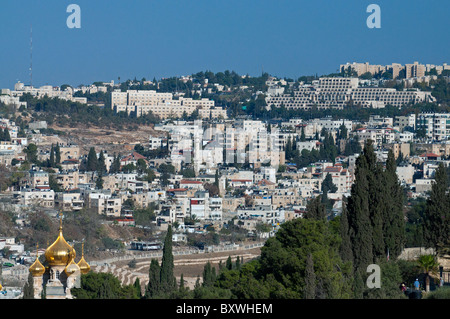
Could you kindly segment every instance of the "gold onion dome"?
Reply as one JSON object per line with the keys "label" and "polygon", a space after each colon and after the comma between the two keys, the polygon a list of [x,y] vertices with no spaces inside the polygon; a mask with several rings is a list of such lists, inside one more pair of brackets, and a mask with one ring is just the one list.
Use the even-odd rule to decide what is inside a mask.
{"label": "gold onion dome", "polygon": [[38,253],[37,253],[35,262],[30,266],[29,270],[33,277],[38,277],[42,276],[45,272],[45,268],[39,260],[39,256]]}
{"label": "gold onion dome", "polygon": [[81,273],[83,274],[87,274],[90,270],[90,265],[85,261],[84,256],[84,242],[82,245],[82,256],[80,260],[77,265],[78,265],[79,268]]}
{"label": "gold onion dome", "polygon": [[45,252],[45,256],[47,263],[51,266],[64,266],[68,265],[71,260],[75,259],[76,253],[73,247],[68,244],[64,238],[62,232],[62,220],[61,218],[59,230],[59,235],[55,242],[47,248]]}
{"label": "gold onion dome", "polygon": [[73,274],[77,271],[80,271],[80,267],[75,263],[73,258],[72,258],[70,263],[66,266],[65,270],[64,270],[67,275],[69,276]]}

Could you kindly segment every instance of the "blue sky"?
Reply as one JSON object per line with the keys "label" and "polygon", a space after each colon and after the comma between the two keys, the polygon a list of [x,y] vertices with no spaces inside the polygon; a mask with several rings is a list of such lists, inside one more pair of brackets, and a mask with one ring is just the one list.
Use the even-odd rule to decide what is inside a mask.
{"label": "blue sky", "polygon": [[[343,63],[356,61],[380,64],[421,62],[437,64],[450,63],[450,24],[448,16],[450,1],[384,0],[221,0],[120,0],[2,0],[0,6],[0,88],[12,88],[15,82],[19,81],[29,84],[30,45],[30,26],[33,25],[33,85],[38,86],[47,84],[58,85],[67,83],[75,86],[92,82],[144,77],[148,79],[186,75],[206,70],[217,71],[233,70],[241,74],[260,75],[262,70],[276,76],[296,78],[302,75],[333,73]],[[381,29],[369,29],[366,24],[367,6],[373,2],[381,7]],[[66,7],[73,2],[81,7],[81,29],[69,29],[66,24],[68,15]]]}

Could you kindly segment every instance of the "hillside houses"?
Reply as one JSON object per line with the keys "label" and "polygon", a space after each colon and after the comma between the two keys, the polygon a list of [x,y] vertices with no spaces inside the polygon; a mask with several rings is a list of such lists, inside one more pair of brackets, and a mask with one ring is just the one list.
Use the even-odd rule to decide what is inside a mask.
{"label": "hillside houses", "polygon": [[[149,142],[140,146],[139,151],[133,150],[120,156],[118,167],[115,157],[103,151],[105,171],[86,171],[87,156],[77,144],[59,145],[60,163],[48,168],[51,154],[48,149],[38,148],[38,160],[45,165],[29,164],[27,155],[24,150],[30,141],[16,138],[14,123],[2,120],[3,126],[11,131],[11,141],[0,141],[0,163],[8,169],[22,170],[19,180],[5,188],[3,193],[12,199],[10,205],[16,211],[26,207],[39,207],[44,210],[79,211],[89,209],[109,219],[116,220],[118,225],[134,225],[133,213],[137,210],[151,210],[155,215],[152,226],[162,229],[172,223],[185,230],[193,222],[220,228],[232,219],[253,236],[261,229],[269,229],[272,235],[284,221],[305,216],[307,203],[312,198],[323,195],[323,183],[329,175],[336,189],[326,194],[329,201],[328,214],[340,214],[343,196],[349,196],[354,179],[355,160],[360,155],[346,144],[363,146],[366,141],[372,140],[379,162],[383,165],[390,149],[398,160],[397,174],[409,197],[425,196],[431,187],[437,165],[441,163],[448,167],[450,160],[450,144],[448,140],[435,140],[428,136],[418,138],[415,132],[407,131],[411,126],[410,121],[379,117],[371,117],[368,122],[363,123],[327,118],[306,120],[294,119],[271,125],[270,133],[266,122],[254,120],[227,120],[219,122],[213,120],[184,122],[167,122],[157,128],[163,138],[149,138]],[[312,157],[307,161],[299,161],[294,158],[286,159],[286,149],[289,143],[293,153],[298,152],[300,158],[312,153],[320,155],[327,143],[324,132],[328,132],[338,150],[334,157],[326,160]],[[348,137],[344,140],[339,133],[344,126]],[[96,149],[96,157],[100,158],[100,149]],[[169,152],[156,152],[167,147]]]}

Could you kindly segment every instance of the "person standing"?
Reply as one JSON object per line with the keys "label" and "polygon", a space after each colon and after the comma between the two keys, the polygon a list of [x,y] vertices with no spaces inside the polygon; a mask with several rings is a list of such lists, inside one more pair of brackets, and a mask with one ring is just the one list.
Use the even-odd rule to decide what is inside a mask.
{"label": "person standing", "polygon": [[415,283],[414,281],[414,286],[416,290],[419,290],[420,287],[420,283],[417,277]]}

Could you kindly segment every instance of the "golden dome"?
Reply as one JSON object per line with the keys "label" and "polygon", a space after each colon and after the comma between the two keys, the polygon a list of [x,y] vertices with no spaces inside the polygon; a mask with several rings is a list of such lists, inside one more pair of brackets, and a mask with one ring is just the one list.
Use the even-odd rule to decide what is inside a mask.
{"label": "golden dome", "polygon": [[71,261],[71,262],[67,265],[64,271],[69,276],[75,273],[75,272],[80,270],[80,267],[75,263],[73,257]]}
{"label": "golden dome", "polygon": [[66,266],[71,260],[75,258],[76,254],[74,248],[67,243],[63,236],[62,231],[62,219],[61,219],[59,231],[59,235],[55,242],[47,248],[45,252],[45,256],[47,263],[51,266]]}
{"label": "golden dome", "polygon": [[90,265],[85,261],[84,256],[84,242],[82,245],[82,255],[81,260],[77,263],[78,267],[79,267],[82,274],[87,274],[90,270]]}
{"label": "golden dome", "polygon": [[[29,270],[31,273],[33,277],[38,277],[42,276],[45,272],[45,268],[39,260],[39,256],[37,252],[36,261],[30,266]],[[38,247],[35,248],[38,249]]]}

